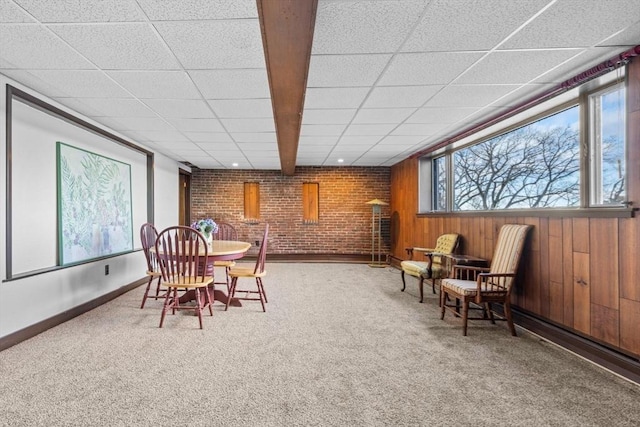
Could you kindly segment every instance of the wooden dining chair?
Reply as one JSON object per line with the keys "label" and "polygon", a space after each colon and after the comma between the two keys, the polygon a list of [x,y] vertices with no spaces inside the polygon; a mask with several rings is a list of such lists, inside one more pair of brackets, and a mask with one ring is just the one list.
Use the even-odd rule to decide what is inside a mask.
{"label": "wooden dining chair", "polygon": [[[264,304],[268,302],[263,285],[262,278],[266,276],[265,264],[266,262],[267,243],[269,228],[269,224],[266,224],[264,233],[255,266],[254,268],[237,266],[231,268],[229,274],[231,278],[231,282],[225,310],[228,310],[232,298],[240,300],[259,300],[262,306],[263,312],[267,311]],[[243,290],[237,288],[239,278],[251,278],[255,279],[256,286],[257,290]],[[245,294],[243,297],[236,297],[236,293]]]}
{"label": "wooden dining chair", "polygon": [[[512,335],[516,337],[516,331],[513,323],[510,305],[510,299],[511,291],[523,250],[527,234],[531,225],[506,224],[501,227],[495,248],[490,268],[459,265],[454,266],[452,278],[443,279],[441,283],[441,319],[444,319],[445,311],[451,311],[456,317],[462,317],[463,323],[463,335],[467,336],[467,326],[468,320],[489,320],[495,324],[495,320],[492,303],[498,303],[503,305],[504,317],[497,317],[501,320],[506,320]],[[469,318],[469,311],[471,302],[475,304],[484,312],[482,317]],[[448,300],[455,301],[455,304],[447,304]],[[459,305],[460,300],[462,304],[462,314]]]}
{"label": "wooden dining chair", "polygon": [[[148,276],[148,280],[140,308],[144,308],[147,299],[150,298],[157,300],[165,297],[164,293],[160,294],[162,275],[158,259],[156,255],[155,250],[151,250],[155,245],[158,234],[157,230],[153,224],[149,223],[146,223],[141,226],[140,233],[140,237],[144,254],[146,259],[147,265],[146,275]],[[149,295],[152,284],[156,280],[155,293],[150,295]]]}
{"label": "wooden dining chair", "polygon": [[[218,222],[218,232],[213,234],[213,240],[222,240],[235,241],[238,239],[236,230],[234,226],[228,223],[224,222]],[[236,265],[236,262],[233,260],[221,260],[217,261],[214,261],[214,267],[223,267],[225,270],[225,281],[218,281],[213,284],[226,284],[228,294],[230,287],[230,279],[229,272],[232,267]],[[215,274],[214,279],[215,281]]]}
{"label": "wooden dining chair", "polygon": [[[198,317],[200,329],[203,329],[202,310],[208,307],[211,317],[213,315],[211,294],[208,287],[213,283],[213,276],[207,276],[208,254],[208,247],[202,234],[186,226],[171,226],[160,232],[155,244],[155,251],[158,256],[163,284],[167,289],[159,326],[161,329],[166,315],[169,310],[174,314],[180,310],[194,310]],[[195,306],[185,305],[180,305],[178,290],[194,291],[195,295]]]}

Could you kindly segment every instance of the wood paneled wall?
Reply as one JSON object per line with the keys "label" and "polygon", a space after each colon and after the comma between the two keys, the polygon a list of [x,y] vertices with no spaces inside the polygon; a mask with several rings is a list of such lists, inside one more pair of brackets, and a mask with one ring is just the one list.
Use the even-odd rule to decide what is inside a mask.
{"label": "wood paneled wall", "polygon": [[[519,308],[569,330],[636,358],[640,358],[640,218],[636,218],[518,217],[440,216],[418,217],[418,159],[408,159],[392,167],[391,174],[392,256],[401,259],[405,258],[404,248],[410,246],[431,246],[441,233],[456,232],[463,236],[461,252],[491,259],[499,227],[506,223],[518,223],[534,225],[522,263],[521,275],[514,290],[512,303]],[[630,198],[636,208],[640,203],[640,60],[636,60],[628,70],[629,183],[628,187]]]}

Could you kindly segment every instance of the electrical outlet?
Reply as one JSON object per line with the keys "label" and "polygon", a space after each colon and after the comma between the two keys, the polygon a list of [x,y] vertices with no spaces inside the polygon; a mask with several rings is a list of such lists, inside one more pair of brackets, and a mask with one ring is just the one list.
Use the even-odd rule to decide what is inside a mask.
{"label": "electrical outlet", "polygon": [[259,240],[255,240],[255,246],[259,247],[260,246],[260,242]]}
{"label": "electrical outlet", "polygon": [[105,265],[105,275],[109,275],[109,265]]}

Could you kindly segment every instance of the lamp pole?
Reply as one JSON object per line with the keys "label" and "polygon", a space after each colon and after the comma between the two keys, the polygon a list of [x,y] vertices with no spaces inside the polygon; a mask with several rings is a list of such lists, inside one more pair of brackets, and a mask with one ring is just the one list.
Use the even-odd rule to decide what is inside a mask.
{"label": "lamp pole", "polygon": [[[382,215],[381,206],[389,204],[379,199],[374,199],[366,203],[372,206],[372,231],[371,260],[370,267],[386,267],[386,263],[381,262],[381,213]],[[376,250],[376,238],[377,239],[377,252]],[[377,260],[375,255],[377,253]]]}

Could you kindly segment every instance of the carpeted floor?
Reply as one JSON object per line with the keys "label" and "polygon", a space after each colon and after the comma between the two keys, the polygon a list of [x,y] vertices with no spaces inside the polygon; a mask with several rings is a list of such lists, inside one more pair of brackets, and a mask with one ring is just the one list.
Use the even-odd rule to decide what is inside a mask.
{"label": "carpeted floor", "polygon": [[518,328],[519,338],[511,337],[503,321],[494,326],[487,322],[471,323],[468,337],[462,337],[460,322],[449,314],[441,322],[436,297],[429,293],[424,304],[418,304],[416,281],[411,281],[403,294],[399,272],[393,268],[375,269],[359,264],[268,264],[265,286],[269,300],[264,314],[258,302],[247,302],[226,312],[218,302],[213,317],[205,316],[205,330],[198,330],[197,318],[184,312],[167,318],[164,329],[158,329],[160,302],[151,300],[143,310],[138,309],[144,288],[138,288],[105,305],[0,353],[0,426],[387,426],[637,426],[640,419],[640,386],[620,378]]}

